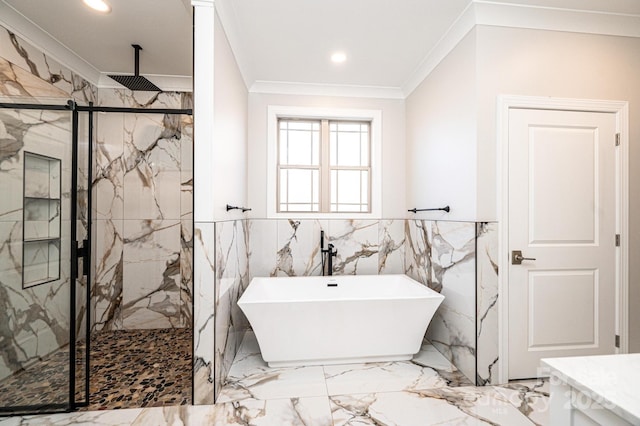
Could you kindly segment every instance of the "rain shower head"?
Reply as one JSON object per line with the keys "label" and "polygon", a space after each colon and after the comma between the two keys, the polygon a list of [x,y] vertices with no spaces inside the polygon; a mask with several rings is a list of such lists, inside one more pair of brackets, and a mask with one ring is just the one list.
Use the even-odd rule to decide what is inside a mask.
{"label": "rain shower head", "polygon": [[112,79],[129,89],[133,91],[161,91],[161,89],[144,77],[139,75],[139,51],[143,49],[140,45],[134,44],[132,46],[135,50],[135,75],[107,75]]}

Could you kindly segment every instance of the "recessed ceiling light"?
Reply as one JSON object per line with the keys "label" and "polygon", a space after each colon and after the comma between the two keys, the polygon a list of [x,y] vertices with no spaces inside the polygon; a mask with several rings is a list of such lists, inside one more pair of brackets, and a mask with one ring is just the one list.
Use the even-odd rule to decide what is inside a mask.
{"label": "recessed ceiling light", "polygon": [[346,61],[346,54],[343,52],[336,52],[331,55],[331,61],[335,63],[342,63]]}
{"label": "recessed ceiling light", "polygon": [[95,10],[102,13],[107,13],[111,12],[111,6],[104,0],[83,0],[86,5]]}

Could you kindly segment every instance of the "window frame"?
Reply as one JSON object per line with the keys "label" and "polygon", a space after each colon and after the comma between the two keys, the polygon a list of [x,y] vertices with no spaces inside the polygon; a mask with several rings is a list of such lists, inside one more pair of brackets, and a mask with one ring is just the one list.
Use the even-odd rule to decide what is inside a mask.
{"label": "window frame", "polygon": [[[371,197],[371,120],[340,120],[323,118],[319,119],[278,117],[277,163],[276,196],[276,208],[279,213],[370,213],[372,208]],[[283,192],[282,172],[300,170],[316,171],[318,182],[317,203],[314,199],[313,189],[309,188],[312,193],[310,205],[317,207],[319,211],[297,210],[280,211],[284,203],[290,207],[296,203],[284,202],[282,198]],[[284,122],[288,136],[290,131],[297,131],[289,128],[291,123],[312,124],[312,132],[317,132],[318,139],[317,152],[310,152],[311,158],[318,158],[316,165],[311,162],[296,164],[292,163],[282,164],[283,141],[282,136]],[[366,126],[366,165],[342,165],[332,163],[332,158],[338,158],[338,152],[331,154],[334,132],[340,133],[339,127],[344,124],[358,126],[360,135],[362,131],[361,126]],[[352,204],[338,202],[339,196],[339,187],[335,186],[334,178],[338,180],[338,174],[342,171],[366,172],[366,191],[362,191],[362,179],[360,186],[360,203]],[[348,205],[357,206],[358,211],[334,210]],[[336,150],[340,143],[336,138]],[[362,203],[363,195],[366,201]],[[361,209],[366,205],[366,210]],[[336,130],[332,130],[334,124]],[[287,151],[291,148],[287,145]],[[287,182],[291,179],[287,176]],[[338,191],[334,195],[334,190]],[[289,195],[288,191],[284,191]]]}
{"label": "window frame", "polygon": [[[382,193],[381,178],[382,174],[381,165],[381,124],[382,114],[381,110],[349,109],[278,106],[270,105],[268,109],[267,162],[267,218],[289,218],[293,217],[329,219],[352,218],[374,219],[381,217],[381,203]],[[279,156],[278,158],[279,118],[285,119],[316,120],[332,120],[344,122],[353,121],[365,121],[370,122],[370,162],[369,166],[370,170],[369,200],[370,212],[278,212],[279,185],[278,178]],[[329,165],[327,170],[331,169]]]}

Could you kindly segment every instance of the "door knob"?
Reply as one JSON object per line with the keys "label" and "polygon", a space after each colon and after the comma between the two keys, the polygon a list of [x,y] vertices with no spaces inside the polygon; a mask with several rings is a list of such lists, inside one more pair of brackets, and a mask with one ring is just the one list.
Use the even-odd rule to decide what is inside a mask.
{"label": "door knob", "polygon": [[518,265],[522,264],[522,261],[527,260],[531,261],[535,261],[536,259],[535,258],[531,258],[523,257],[522,252],[523,251],[518,250],[514,250],[513,249],[511,258],[513,266],[514,265]]}

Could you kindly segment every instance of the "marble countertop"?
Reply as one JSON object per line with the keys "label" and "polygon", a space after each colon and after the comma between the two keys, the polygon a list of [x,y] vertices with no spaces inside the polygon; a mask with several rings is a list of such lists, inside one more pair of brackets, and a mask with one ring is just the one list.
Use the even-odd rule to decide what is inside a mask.
{"label": "marble countertop", "polygon": [[633,424],[640,424],[640,394],[637,389],[640,382],[640,354],[619,354],[615,355],[578,357],[555,358],[542,359],[542,365],[550,368],[555,377],[550,378],[552,382],[559,377],[561,381],[591,397],[592,399]]}

